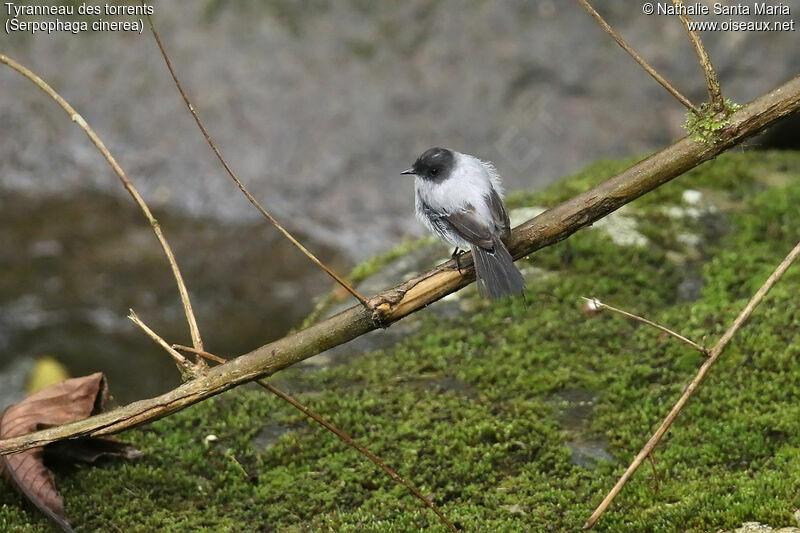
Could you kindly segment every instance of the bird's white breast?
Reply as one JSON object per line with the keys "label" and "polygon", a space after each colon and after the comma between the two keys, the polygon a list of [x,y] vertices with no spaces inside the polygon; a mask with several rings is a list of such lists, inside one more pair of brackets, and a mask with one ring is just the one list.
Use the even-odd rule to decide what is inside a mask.
{"label": "bird's white breast", "polygon": [[485,163],[470,155],[454,152],[455,158],[455,164],[450,176],[445,180],[436,182],[416,177],[415,182],[417,201],[422,200],[435,211],[445,213],[451,213],[464,210],[469,203],[487,224],[491,222],[491,216],[487,202],[492,189],[496,190],[502,199],[503,193],[498,174],[491,163]]}

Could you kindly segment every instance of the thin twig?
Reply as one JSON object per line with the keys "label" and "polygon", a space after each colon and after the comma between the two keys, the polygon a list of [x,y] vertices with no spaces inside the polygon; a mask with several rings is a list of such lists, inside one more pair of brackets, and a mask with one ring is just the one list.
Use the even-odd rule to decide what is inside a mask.
{"label": "thin twig", "polygon": [[653,450],[660,441],[685,404],[701,383],[714,363],[735,334],[741,327],[771,288],[780,278],[800,253],[800,241],[779,265],[755,294],[709,353],[709,357],[700,368],[697,374],[649,440],[641,450],[613,488],[590,517],[583,528],[588,529],[594,526],[605,510],[645,459]]}
{"label": "thin twig", "polygon": [[[448,529],[453,532],[457,531],[453,525],[430,499],[425,496],[414,486],[398,474],[380,459],[341,430],[326,420],[320,415],[264,379],[255,381],[261,386],[291,405],[333,433],[341,440],[358,451],[382,470],[398,483],[402,485],[434,512]],[[224,364],[227,360],[206,351],[180,345],[173,345],[173,348],[191,352]]]}
{"label": "thin twig", "polygon": [[678,13],[681,20],[697,53],[700,64],[704,72],[711,107],[715,114],[726,110],[725,102],[722,94],[721,89],[716,73],[699,35],[690,26],[691,20],[685,12],[685,6],[683,0],[673,0],[673,4],[678,8]]}
{"label": "thin twig", "polygon": [[417,498],[433,511],[446,526],[451,531],[455,532],[458,530],[454,526],[443,514],[434,503],[409,482],[400,476],[378,458],[343,432],[303,405],[298,402],[293,398],[273,386],[265,380],[258,380],[257,383],[271,392],[289,403],[335,434],[340,439],[357,450],[391,477],[397,482],[405,487]]}
{"label": "thin twig", "polygon": [[152,33],[167,67],[179,92],[208,144],[230,177],[255,208],[293,244],[300,250],[313,262],[322,269],[340,285],[358,300],[362,305],[367,306],[367,299],[363,296],[331,269],[323,263],[287,230],[256,200],[237,177],[221,154],[202,123],[193,105],[188,98],[175,72],[150,16],[148,15],[148,22]]}
{"label": "thin twig", "polygon": [[653,488],[654,492],[658,492],[659,488],[659,483],[658,474],[655,461],[654,453],[652,451],[648,456],[649,461],[653,472],[654,479]]}
{"label": "thin twig", "polygon": [[134,311],[130,308],[129,313],[129,319],[137,325],[152,339],[161,346],[171,355],[183,376],[194,376],[197,370],[193,364],[181,354],[173,348],[150,328],[140,320]]}
{"label": "thin twig", "polygon": [[[61,106],[71,118],[75,122],[81,127],[104,157],[117,175],[124,186],[145,215],[161,245],[169,263],[176,281],[189,327],[193,345],[198,349],[202,349],[203,345],[199,330],[186,287],[172,250],[163,233],[158,222],[152,214],[148,206],[131,181],[99,137],[95,132],[67,101],[42,79],[24,66],[10,58],[0,53],[0,61],[20,73],[47,94]],[[200,359],[199,364],[204,362]]]}
{"label": "thin twig", "polygon": [[245,479],[249,479],[250,475],[243,466],[232,453],[225,453],[224,455],[232,461],[238,468],[241,473]]}
{"label": "thin twig", "polygon": [[614,30],[590,4],[585,0],[577,0],[585,9],[618,44],[622,48],[643,68],[660,84],[686,107],[697,115],[700,115],[700,110],[695,106],[652,67]]}
{"label": "thin twig", "polygon": [[179,350],[189,352],[201,356],[205,358],[216,362],[222,364],[226,363],[228,360],[224,358],[215,355],[211,353],[204,350],[198,350],[194,348],[179,344],[172,344],[172,349]]}
{"label": "thin twig", "polygon": [[635,320],[655,328],[669,335],[690,346],[704,355],[708,356],[708,350],[687,338],[681,335],[676,332],[656,323],[642,317],[611,306],[602,302],[596,298],[584,298],[587,302],[596,309],[605,309]]}

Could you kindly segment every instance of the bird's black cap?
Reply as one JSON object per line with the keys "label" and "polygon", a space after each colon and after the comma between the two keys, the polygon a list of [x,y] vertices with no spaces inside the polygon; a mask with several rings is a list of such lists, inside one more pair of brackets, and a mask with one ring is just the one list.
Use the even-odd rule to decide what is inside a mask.
{"label": "bird's black cap", "polygon": [[412,174],[424,179],[435,181],[441,181],[449,177],[455,163],[455,154],[450,150],[445,148],[435,147],[427,150],[417,159],[412,167],[401,174]]}

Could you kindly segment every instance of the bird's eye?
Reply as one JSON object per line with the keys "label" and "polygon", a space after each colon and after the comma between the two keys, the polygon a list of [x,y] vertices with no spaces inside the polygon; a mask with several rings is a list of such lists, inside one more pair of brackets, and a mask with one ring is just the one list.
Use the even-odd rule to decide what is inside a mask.
{"label": "bird's eye", "polygon": [[431,171],[431,172],[433,175],[437,175],[439,171],[438,167],[434,167]]}

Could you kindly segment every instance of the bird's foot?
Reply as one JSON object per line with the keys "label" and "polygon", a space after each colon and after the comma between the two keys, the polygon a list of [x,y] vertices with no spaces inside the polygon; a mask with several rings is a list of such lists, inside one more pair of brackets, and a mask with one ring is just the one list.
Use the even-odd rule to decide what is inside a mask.
{"label": "bird's foot", "polygon": [[451,256],[451,258],[455,261],[457,270],[458,270],[459,274],[463,275],[460,262],[460,257],[466,252],[457,248],[455,248]]}

